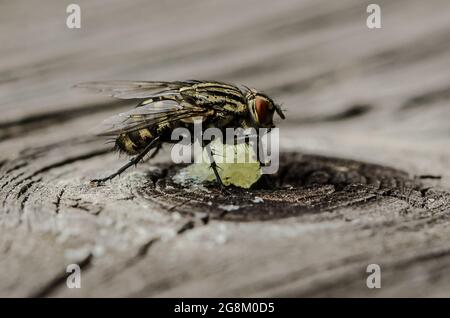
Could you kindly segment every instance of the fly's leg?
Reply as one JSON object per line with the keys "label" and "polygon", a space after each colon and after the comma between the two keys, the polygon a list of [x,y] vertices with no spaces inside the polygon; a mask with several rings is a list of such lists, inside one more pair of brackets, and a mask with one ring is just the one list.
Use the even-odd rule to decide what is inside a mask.
{"label": "fly's leg", "polygon": [[214,159],[214,156],[211,149],[210,142],[203,142],[203,147],[205,147],[207,151],[208,156],[210,161],[211,162],[210,167],[213,171],[216,179],[216,181],[219,185],[221,189],[222,192],[228,193],[227,189],[226,191],[226,187],[223,183],[218,172],[218,168],[217,164]]}
{"label": "fly's leg", "polygon": [[145,148],[141,153],[134,157],[126,164],[114,173],[104,178],[100,179],[95,179],[91,180],[91,183],[95,183],[98,185],[114,178],[129,168],[134,165],[136,166],[145,156],[152,148],[159,139],[159,137],[157,137],[151,141]]}
{"label": "fly's leg", "polygon": [[[260,135],[258,132],[257,136],[257,140],[258,144],[256,151],[257,161],[259,162],[260,170],[263,166],[264,168],[267,164],[264,162],[262,162],[260,155],[260,149],[262,146]],[[274,189],[275,187],[275,186],[271,178],[266,174],[262,174],[261,178],[262,177],[264,181],[264,182],[270,189]]]}
{"label": "fly's leg", "polygon": [[216,181],[220,186],[221,188],[225,188],[225,186],[222,181],[218,172],[218,168],[216,162],[214,161],[212,161],[210,166],[213,171],[215,175]]}
{"label": "fly's leg", "polygon": [[162,144],[160,143],[158,143],[156,147],[154,152],[150,155],[148,159],[145,160],[150,160],[154,158],[159,152],[162,147]]}

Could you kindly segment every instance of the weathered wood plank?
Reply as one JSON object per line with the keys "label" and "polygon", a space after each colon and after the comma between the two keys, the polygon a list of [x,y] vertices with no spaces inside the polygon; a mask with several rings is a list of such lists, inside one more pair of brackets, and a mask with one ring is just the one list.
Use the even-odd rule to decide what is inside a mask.
{"label": "weathered wood plank", "polygon": [[[189,1],[133,2],[81,0],[82,30],[70,30],[65,27],[65,3],[47,0],[39,4],[46,10],[34,10],[28,1],[0,2],[0,111],[0,296],[425,296],[449,296],[448,224],[450,208],[450,106],[450,25],[448,1],[378,1],[383,11],[383,29],[370,31],[365,27],[367,1]],[[225,197],[212,187],[209,192],[188,191],[173,183],[170,177],[177,169],[168,163],[168,149],[150,164],[143,164],[104,187],[91,187],[89,179],[106,175],[128,159],[109,153],[109,147],[87,132],[109,115],[130,108],[132,104],[94,96],[70,89],[78,81],[106,79],[171,79],[206,78],[242,83],[266,90],[285,105],[288,119],[280,124],[282,159],[280,173],[273,177],[279,190],[232,191],[232,197]],[[365,267],[372,262],[382,265],[382,289],[374,291],[365,287]],[[67,289],[65,283],[65,267],[72,262],[82,264],[82,289]],[[224,204],[234,204],[240,208],[231,212],[219,207]],[[265,203],[251,202],[258,195]]]}

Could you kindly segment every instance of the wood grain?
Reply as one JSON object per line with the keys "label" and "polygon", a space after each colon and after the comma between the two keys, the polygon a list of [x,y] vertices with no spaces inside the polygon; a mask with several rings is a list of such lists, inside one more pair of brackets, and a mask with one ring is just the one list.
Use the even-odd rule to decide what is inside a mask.
{"label": "wood grain", "polygon": [[[382,29],[370,31],[365,25],[367,1],[259,1],[78,1],[82,10],[82,28],[76,31],[65,27],[65,2],[45,0],[36,8],[27,1],[0,2],[0,232],[0,297],[152,296],[291,296],[450,296],[449,216],[450,212],[450,3],[444,0],[376,1],[382,8]],[[193,78],[219,80],[250,85],[270,94],[285,107],[288,119],[280,123],[281,169],[272,178],[278,189],[271,190],[261,187],[246,191],[235,189],[226,197],[211,185],[206,192],[176,186],[170,177],[180,168],[170,163],[168,148],[152,162],[143,164],[103,187],[91,187],[89,179],[106,175],[128,160],[109,151],[110,147],[89,134],[89,130],[109,116],[132,107],[133,103],[98,97],[71,89],[74,84],[88,80],[128,79],[139,80],[175,80]],[[82,269],[82,288],[66,288],[66,264],[79,263]],[[366,288],[366,267],[373,262],[382,268],[382,289]],[[239,208],[231,212],[222,207],[231,204]],[[263,203],[254,203],[255,196],[263,199]]]}

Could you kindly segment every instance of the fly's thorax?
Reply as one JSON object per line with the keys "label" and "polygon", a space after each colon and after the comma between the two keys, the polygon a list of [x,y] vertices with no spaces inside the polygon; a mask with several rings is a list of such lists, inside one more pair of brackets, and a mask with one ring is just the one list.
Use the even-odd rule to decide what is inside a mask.
{"label": "fly's thorax", "polygon": [[165,121],[167,122],[162,122],[156,125],[156,134],[161,134],[166,131],[169,130],[171,130],[174,123],[172,123]]}
{"label": "fly's thorax", "polygon": [[207,111],[206,111],[200,116],[201,115],[197,116],[188,117],[180,119],[180,122],[189,124],[193,124],[197,122],[203,122],[208,118],[214,115],[215,113],[216,112],[212,109],[211,109]]}
{"label": "fly's thorax", "polygon": [[196,105],[217,110],[224,110],[231,113],[240,114],[245,114],[247,111],[247,105],[245,97],[241,91],[234,86],[215,82],[207,82],[194,85],[193,86],[180,89],[180,93],[186,100],[191,102]]}
{"label": "fly's thorax", "polygon": [[223,128],[230,127],[239,126],[239,121],[236,120],[236,116],[232,115],[234,114],[227,113],[223,113],[223,114],[218,115],[216,119],[215,118],[216,126],[221,129]]}

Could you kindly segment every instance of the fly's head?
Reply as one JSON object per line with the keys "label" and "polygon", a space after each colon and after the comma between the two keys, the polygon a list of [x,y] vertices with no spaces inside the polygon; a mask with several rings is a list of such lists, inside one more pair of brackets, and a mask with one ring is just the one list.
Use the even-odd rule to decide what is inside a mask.
{"label": "fly's head", "polygon": [[275,127],[273,121],[273,116],[275,112],[283,119],[286,119],[279,105],[274,102],[270,97],[257,91],[252,89],[247,89],[249,90],[246,95],[246,98],[250,115],[251,120],[255,128],[271,128]]}

